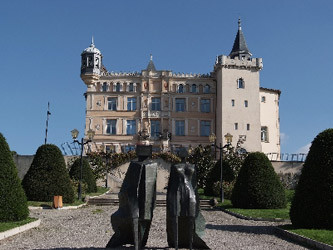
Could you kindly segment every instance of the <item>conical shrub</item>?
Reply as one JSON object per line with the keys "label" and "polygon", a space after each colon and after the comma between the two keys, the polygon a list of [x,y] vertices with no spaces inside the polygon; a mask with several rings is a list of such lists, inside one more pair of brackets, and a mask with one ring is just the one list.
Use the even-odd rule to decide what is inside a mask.
{"label": "conical shrub", "polygon": [[237,178],[232,194],[231,200],[234,207],[243,208],[259,208],[263,209],[274,208],[282,208],[286,207],[286,198],[284,189],[271,163],[265,154],[260,152],[255,152],[249,154],[246,158]]}
{"label": "conical shrub", "polygon": [[57,146],[49,144],[47,144],[39,147],[30,168],[24,178],[22,183],[27,196],[28,200],[37,201],[52,201],[54,195],[59,195],[63,196],[63,201],[67,203],[72,203],[74,200],[74,193],[70,178],[66,166],[63,156],[61,152]]}
{"label": "conical shrub", "polygon": [[11,152],[7,143],[5,139],[0,132],[0,222],[11,221],[17,221],[21,220],[26,219],[29,214],[27,203],[27,199],[18,176],[17,171]]}
{"label": "conical shrub", "polygon": [[333,129],[328,129],[316,135],[318,136],[313,141],[309,152],[304,164],[298,184],[296,188],[290,211],[290,218],[294,227],[309,228],[320,228],[333,229]]}
{"label": "conical shrub", "polygon": [[[97,191],[96,180],[93,173],[88,161],[87,160],[83,158],[82,170],[82,180],[87,186],[87,192],[90,193],[95,192]],[[80,158],[79,158],[75,160],[71,167],[69,174],[71,179],[76,181],[80,179],[80,170],[81,162]]]}

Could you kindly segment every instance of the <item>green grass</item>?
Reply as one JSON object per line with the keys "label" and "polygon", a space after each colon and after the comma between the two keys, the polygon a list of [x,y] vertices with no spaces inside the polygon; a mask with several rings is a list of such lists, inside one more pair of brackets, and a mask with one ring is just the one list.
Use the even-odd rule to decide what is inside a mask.
{"label": "green grass", "polygon": [[294,190],[286,190],[287,206],[286,208],[280,209],[249,209],[233,208],[230,200],[225,200],[223,204],[219,203],[219,206],[229,211],[248,217],[254,218],[275,219],[283,219],[288,220],[290,219],[289,214],[291,203],[294,194]]}
{"label": "green grass", "polygon": [[[64,203],[63,206],[77,206],[85,203],[84,200],[85,196],[95,196],[100,195],[104,193],[109,190],[109,188],[101,187],[97,187],[97,192],[93,193],[87,193],[82,195],[83,197],[83,199],[81,201],[77,199],[77,194],[74,196],[76,197],[73,203]],[[52,208],[52,201],[47,202],[41,201],[28,201],[28,206],[41,207],[48,208]]]}
{"label": "green grass", "polygon": [[295,228],[291,225],[285,225],[280,227],[283,229],[300,235],[301,235],[314,240],[317,241],[333,246],[333,230],[315,229],[301,229]]}
{"label": "green grass", "polygon": [[21,221],[11,222],[0,222],[0,232],[3,232],[14,228],[17,227],[24,225],[37,220],[36,218],[30,218],[30,217],[26,219]]}

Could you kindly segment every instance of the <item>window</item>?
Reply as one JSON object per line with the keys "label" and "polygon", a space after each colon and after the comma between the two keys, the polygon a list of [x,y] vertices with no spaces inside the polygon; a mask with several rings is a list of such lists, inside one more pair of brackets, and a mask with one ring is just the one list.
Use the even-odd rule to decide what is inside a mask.
{"label": "window", "polygon": [[261,141],[264,142],[269,142],[268,139],[268,127],[264,126],[265,127],[261,127]]}
{"label": "window", "polygon": [[176,136],[184,136],[185,134],[185,121],[176,121],[175,124],[175,130]]}
{"label": "window", "polygon": [[237,130],[238,130],[238,123],[234,123],[234,129]]}
{"label": "window", "polygon": [[265,102],[264,103],[266,102],[266,97],[264,96],[261,97],[261,102]]}
{"label": "window", "polygon": [[108,104],[107,102],[108,108],[108,110],[116,111],[117,109],[117,98],[113,97],[109,97],[108,100]]}
{"label": "window", "polygon": [[247,124],[247,129],[249,132],[250,128],[250,124]]}
{"label": "window", "polygon": [[134,92],[134,84],[133,83],[129,83],[128,90],[128,92]]}
{"label": "window", "polygon": [[240,77],[237,81],[237,88],[240,88],[244,89],[245,87],[244,80],[241,78]]}
{"label": "window", "polygon": [[178,86],[178,90],[177,93],[184,93],[184,85],[183,84],[179,84]]}
{"label": "window", "polygon": [[192,84],[191,89],[192,94],[193,93],[197,93],[197,88],[196,84]]}
{"label": "window", "polygon": [[127,146],[123,146],[123,151],[124,153],[128,153],[130,151],[135,151],[135,146],[133,145],[125,145]]}
{"label": "window", "polygon": [[136,98],[134,97],[128,97],[127,100],[127,109],[128,111],[132,111],[136,110]]}
{"label": "window", "polygon": [[244,106],[247,107],[248,107],[248,101],[246,99],[244,102]]}
{"label": "window", "polygon": [[127,126],[126,131],[127,135],[135,135],[136,133],[136,121],[134,120],[127,120]]}
{"label": "window", "polygon": [[160,134],[160,121],[158,120],[151,120],[151,136],[154,137],[158,137]]}
{"label": "window", "polygon": [[108,88],[108,86],[106,82],[104,82],[102,86],[102,90],[103,92],[107,92]]}
{"label": "window", "polygon": [[203,92],[206,93],[210,93],[210,86],[207,84],[206,84],[203,89]]}
{"label": "window", "polygon": [[176,105],[176,112],[184,112],[186,108],[185,101],[186,103],[186,99],[184,98],[177,98],[175,99]]}
{"label": "window", "polygon": [[231,101],[231,105],[234,106],[235,106],[235,100],[233,98]]}
{"label": "window", "polygon": [[211,132],[211,122],[209,121],[200,121],[200,135],[203,136],[209,136]]}
{"label": "window", "polygon": [[209,113],[210,111],[210,99],[201,99],[200,102],[200,106],[201,112]]}
{"label": "window", "polygon": [[116,133],[116,120],[111,119],[107,119],[109,120],[106,120],[106,134],[110,134],[115,135]]}
{"label": "window", "polygon": [[121,84],[118,82],[116,85],[116,92],[120,92],[121,90]]}
{"label": "window", "polygon": [[153,97],[152,100],[151,106],[151,110],[156,111],[160,111],[161,109],[161,99],[157,97]]}

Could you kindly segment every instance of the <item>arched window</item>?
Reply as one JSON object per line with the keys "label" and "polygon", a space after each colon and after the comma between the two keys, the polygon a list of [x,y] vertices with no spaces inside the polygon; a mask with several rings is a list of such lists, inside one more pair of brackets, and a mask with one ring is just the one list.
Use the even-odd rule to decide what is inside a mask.
{"label": "arched window", "polygon": [[184,93],[184,85],[183,84],[179,84],[178,89],[178,93]]}
{"label": "arched window", "polygon": [[197,85],[196,84],[192,84],[191,89],[192,94],[193,93],[197,93]]}
{"label": "arched window", "polygon": [[241,88],[244,89],[245,88],[245,84],[243,78],[239,78],[237,81],[237,88]]}
{"label": "arched window", "polygon": [[121,84],[118,82],[116,85],[116,92],[120,92],[121,90]]}
{"label": "arched window", "polygon": [[128,90],[128,92],[134,92],[134,84],[133,83],[129,83]]}
{"label": "arched window", "polygon": [[210,93],[210,85],[206,84],[204,87],[203,92],[206,93]]}
{"label": "arched window", "polygon": [[102,86],[102,90],[103,92],[107,92],[108,88],[108,86],[106,82],[104,82]]}

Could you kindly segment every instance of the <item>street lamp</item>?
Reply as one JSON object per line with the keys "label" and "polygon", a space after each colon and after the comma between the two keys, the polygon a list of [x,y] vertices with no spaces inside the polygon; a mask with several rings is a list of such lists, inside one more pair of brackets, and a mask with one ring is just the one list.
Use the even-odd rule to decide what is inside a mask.
{"label": "street lamp", "polygon": [[[212,143],[212,147],[213,146],[220,151],[220,196],[222,204],[224,201],[224,194],[222,182],[223,182],[223,167],[222,163],[223,155],[223,149],[224,147],[221,142],[218,147],[216,144],[216,136],[213,132],[209,137],[209,141]],[[232,141],[232,137],[234,137],[229,133],[228,133],[224,136],[225,138],[228,146],[229,145],[230,145]]]}
{"label": "street lamp", "polygon": [[78,143],[81,147],[80,158],[80,174],[78,190],[78,199],[81,200],[82,192],[81,184],[82,180],[82,176],[83,158],[83,151],[84,145],[85,145],[92,141],[93,138],[96,132],[90,129],[87,132],[88,140],[84,141],[84,139],[82,136],[81,141],[81,142],[78,140],[77,139],[79,132],[77,129],[73,129],[71,132],[71,133],[74,143]]}

